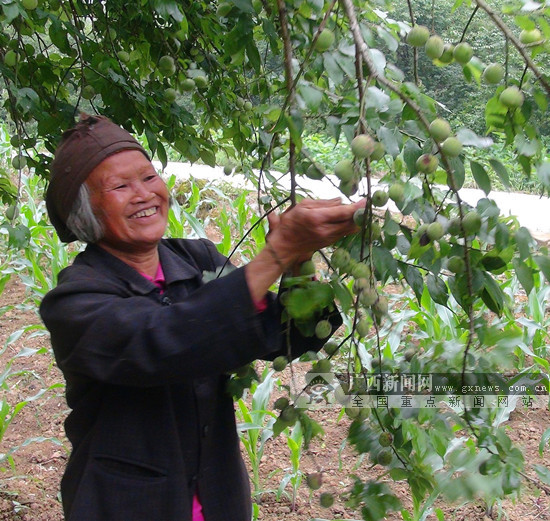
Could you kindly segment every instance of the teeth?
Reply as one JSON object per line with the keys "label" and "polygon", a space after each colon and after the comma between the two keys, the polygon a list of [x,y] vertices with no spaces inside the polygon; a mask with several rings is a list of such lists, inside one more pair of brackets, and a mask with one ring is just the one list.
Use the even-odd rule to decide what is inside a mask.
{"label": "teeth", "polygon": [[133,218],[138,218],[150,216],[155,214],[157,211],[156,207],[151,207],[153,208],[146,209],[139,212],[138,212],[131,217]]}

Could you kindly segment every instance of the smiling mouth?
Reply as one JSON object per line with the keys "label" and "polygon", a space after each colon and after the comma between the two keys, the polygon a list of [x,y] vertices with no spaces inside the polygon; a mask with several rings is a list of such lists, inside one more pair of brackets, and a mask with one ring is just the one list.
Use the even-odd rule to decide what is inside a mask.
{"label": "smiling mouth", "polygon": [[140,218],[152,216],[158,212],[158,208],[157,206],[142,210],[130,216],[131,219],[135,219]]}

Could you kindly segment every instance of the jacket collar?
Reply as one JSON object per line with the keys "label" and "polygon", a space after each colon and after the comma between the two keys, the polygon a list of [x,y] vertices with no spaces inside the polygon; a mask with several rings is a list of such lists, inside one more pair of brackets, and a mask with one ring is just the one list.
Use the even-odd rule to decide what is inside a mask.
{"label": "jacket collar", "polygon": [[[105,250],[96,244],[88,244],[84,252],[78,256],[82,257],[75,262],[81,261],[103,272],[109,272],[129,286],[133,292],[144,295],[156,290],[155,284],[145,278],[136,270],[115,256]],[[201,278],[201,271],[193,264],[190,255],[187,260],[170,249],[163,239],[159,244],[159,256],[167,286],[176,281],[187,280],[195,278]]]}

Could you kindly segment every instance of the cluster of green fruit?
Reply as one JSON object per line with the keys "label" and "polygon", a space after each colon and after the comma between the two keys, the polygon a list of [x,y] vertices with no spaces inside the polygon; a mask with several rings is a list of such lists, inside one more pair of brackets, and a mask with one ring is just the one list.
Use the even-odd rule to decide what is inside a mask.
{"label": "cluster of green fruit", "polygon": [[[472,59],[474,54],[471,45],[467,42],[461,42],[455,45],[444,42],[438,34],[430,35],[429,29],[422,25],[414,25],[406,36],[407,43],[415,47],[424,47],[427,56],[441,65],[445,65],[456,62],[462,65],[468,64]],[[509,86],[502,91],[499,97],[502,104],[509,108],[518,108],[523,104],[524,98],[523,94],[517,86]],[[504,67],[499,63],[490,63],[484,69],[482,77],[487,84],[499,84],[503,79],[505,75]],[[543,41],[541,32],[537,28],[529,30],[523,30],[520,35],[520,41],[525,45],[537,45]]]}
{"label": "cluster of green fruit", "polygon": [[[357,192],[360,176],[355,167],[354,161],[358,161],[368,159],[372,161],[380,160],[385,155],[385,149],[382,143],[377,141],[367,134],[359,134],[353,138],[350,145],[354,160],[344,159],[335,164],[334,173],[340,181],[339,187],[343,194],[347,196],[351,196]],[[387,203],[387,199],[383,204],[377,204],[377,206],[382,206]]]}
{"label": "cluster of green fruit", "polygon": [[371,328],[373,319],[379,322],[388,314],[388,300],[386,296],[380,295],[376,288],[376,280],[368,264],[364,262],[358,262],[351,258],[350,252],[343,248],[338,248],[332,253],[331,260],[331,266],[342,275],[348,275],[354,278],[352,289],[361,308],[360,317],[356,323],[355,328],[356,333],[362,338],[367,336]]}
{"label": "cluster of green fruit", "polygon": [[465,66],[473,58],[473,50],[470,44],[466,42],[461,42],[455,45],[443,41],[441,37],[436,34],[430,36],[430,30],[424,25],[413,25],[406,37],[406,42],[413,47],[424,47],[425,52],[428,57],[433,60],[437,60],[441,64],[446,65],[454,61]]}
{"label": "cluster of green fruit", "polygon": [[[441,222],[437,221],[422,224],[417,228],[416,233],[420,240],[420,244],[425,245],[440,240],[446,234],[457,237],[471,237],[476,235],[481,229],[482,221],[480,214],[474,210],[470,210],[464,214],[463,218],[456,217],[452,219],[445,225]],[[449,266],[457,266],[461,265],[461,268],[449,269],[454,273],[459,273],[463,271],[464,267],[462,258],[458,257],[457,260],[451,262]]]}

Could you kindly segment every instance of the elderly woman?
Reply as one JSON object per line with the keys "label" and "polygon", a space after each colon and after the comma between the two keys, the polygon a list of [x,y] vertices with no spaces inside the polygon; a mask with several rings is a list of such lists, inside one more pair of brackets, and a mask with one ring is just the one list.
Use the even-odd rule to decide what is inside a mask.
{"label": "elderly woman", "polygon": [[[227,261],[208,240],[164,239],[170,195],[142,146],[127,132],[104,117],[89,116],[65,133],[55,155],[46,199],[49,216],[63,242],[79,239],[89,244],[71,266],[60,272],[58,286],[45,296],[39,311],[49,331],[57,363],[66,378],[66,397],[72,411],[66,421],[66,432],[73,448],[62,483],[62,500],[67,521],[250,521],[251,502],[247,475],[241,458],[231,397],[225,392],[228,372],[259,358],[270,359],[287,352],[287,338],[291,338],[292,356],[322,348],[319,339],[303,337],[294,327],[288,336],[281,321],[281,305],[268,289],[286,269],[309,257],[311,252],[355,231],[352,215],[361,204],[343,205],[338,201],[304,201],[271,220],[267,246],[250,263],[206,284],[202,279],[203,271],[214,271]],[[335,330],[341,322],[339,315],[329,316]]]}

